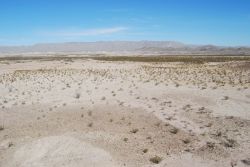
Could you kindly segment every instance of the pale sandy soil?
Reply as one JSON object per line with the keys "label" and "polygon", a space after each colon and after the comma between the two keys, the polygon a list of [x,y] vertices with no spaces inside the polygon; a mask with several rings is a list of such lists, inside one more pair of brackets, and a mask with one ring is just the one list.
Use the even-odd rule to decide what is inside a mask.
{"label": "pale sandy soil", "polygon": [[[75,167],[117,167],[126,166],[130,167],[153,166],[163,167],[167,166],[172,167],[210,167],[219,166],[223,167],[238,166],[250,166],[250,62],[208,63],[204,64],[125,62],[105,62],[85,59],[73,61],[13,61],[0,63],[0,121],[1,125],[0,136],[0,167],[52,167],[56,166]],[[158,157],[159,162],[152,162],[152,157]]]}

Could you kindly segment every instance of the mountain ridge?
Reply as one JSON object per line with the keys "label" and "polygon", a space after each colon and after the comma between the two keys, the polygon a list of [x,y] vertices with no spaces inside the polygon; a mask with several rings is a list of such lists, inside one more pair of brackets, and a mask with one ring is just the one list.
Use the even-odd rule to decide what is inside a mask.
{"label": "mountain ridge", "polygon": [[213,54],[217,54],[221,55],[226,54],[250,55],[250,47],[242,46],[233,47],[231,46],[202,45],[198,45],[186,44],[181,42],[173,41],[99,41],[95,42],[76,42],[54,43],[40,43],[32,45],[22,46],[0,46],[0,54],[7,54],[40,53],[94,53],[99,53],[130,54],[167,54],[165,55],[172,54],[202,54],[206,55]]}

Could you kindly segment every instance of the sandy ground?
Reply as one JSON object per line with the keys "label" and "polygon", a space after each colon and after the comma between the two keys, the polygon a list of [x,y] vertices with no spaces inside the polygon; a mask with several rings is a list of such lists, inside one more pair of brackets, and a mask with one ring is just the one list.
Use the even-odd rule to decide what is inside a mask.
{"label": "sandy ground", "polygon": [[85,59],[74,61],[13,61],[0,63],[0,167],[52,167],[56,166],[77,167],[86,166],[90,167],[153,166],[163,167],[167,166],[172,167],[212,167],[216,166],[227,167],[242,166],[250,166],[250,62],[208,63],[204,64],[180,63],[153,63],[131,62],[105,62]]}

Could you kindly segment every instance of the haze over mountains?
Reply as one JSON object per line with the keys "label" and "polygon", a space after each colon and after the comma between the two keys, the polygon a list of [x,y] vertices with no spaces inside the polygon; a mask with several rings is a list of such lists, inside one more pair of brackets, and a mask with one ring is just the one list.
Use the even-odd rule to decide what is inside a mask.
{"label": "haze over mountains", "polygon": [[193,54],[210,55],[250,55],[250,47],[224,47],[212,45],[195,45],[185,44],[180,42],[170,41],[102,41],[98,42],[80,42],[58,43],[51,43],[37,44],[29,46],[0,46],[0,55],[8,54],[43,53],[72,53],[95,54],[110,54],[108,53],[125,55],[134,54],[140,54],[145,55],[149,54],[166,55],[176,55],[174,54],[183,55]]}

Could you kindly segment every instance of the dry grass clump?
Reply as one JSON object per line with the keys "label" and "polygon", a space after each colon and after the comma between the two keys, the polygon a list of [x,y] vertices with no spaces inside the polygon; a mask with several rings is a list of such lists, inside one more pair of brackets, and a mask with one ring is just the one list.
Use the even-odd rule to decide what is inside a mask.
{"label": "dry grass clump", "polygon": [[207,142],[206,145],[206,147],[210,149],[214,149],[216,146],[214,142]]}
{"label": "dry grass clump", "polygon": [[250,165],[250,158],[245,159],[241,160],[241,162],[247,165]]}
{"label": "dry grass clump", "polygon": [[9,142],[8,145],[9,148],[15,145],[14,144],[13,142]]}
{"label": "dry grass clump", "polygon": [[123,141],[127,142],[128,140],[128,138],[124,138]]}
{"label": "dry grass clump", "polygon": [[148,149],[143,149],[143,153],[147,153],[148,151]]}
{"label": "dry grass clump", "polygon": [[205,107],[201,107],[197,110],[202,111],[206,110],[205,109]]}
{"label": "dry grass clump", "polygon": [[184,139],[182,140],[184,144],[189,144],[191,141],[188,139]]}
{"label": "dry grass clump", "polygon": [[92,116],[92,111],[88,111],[88,116]]}
{"label": "dry grass clump", "polygon": [[224,100],[228,100],[230,98],[228,96],[224,96],[223,99]]}
{"label": "dry grass clump", "polygon": [[133,128],[130,132],[135,134],[136,133],[140,130],[136,128],[134,130]]}
{"label": "dry grass clump", "polygon": [[91,123],[88,124],[88,127],[92,127],[93,125],[92,121]]}
{"label": "dry grass clump", "polygon": [[162,160],[162,158],[158,156],[155,156],[149,159],[152,163],[159,164]]}
{"label": "dry grass clump", "polygon": [[81,95],[79,94],[81,93],[76,93],[75,98],[78,99],[79,99]]}
{"label": "dry grass clump", "polygon": [[179,130],[176,128],[174,127],[169,130],[172,134],[177,134]]}
{"label": "dry grass clump", "polygon": [[233,139],[226,139],[226,140],[222,142],[225,147],[233,147],[238,143]]}

